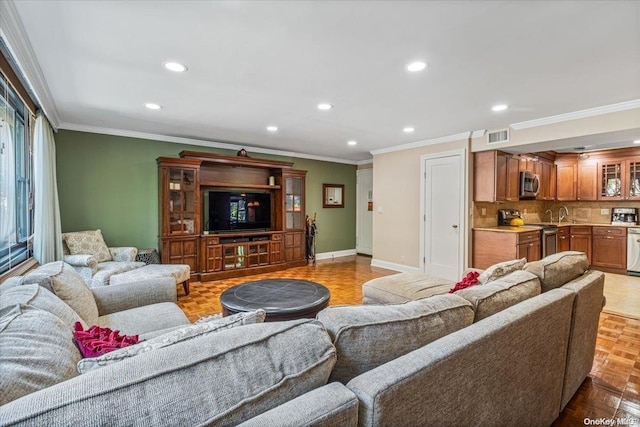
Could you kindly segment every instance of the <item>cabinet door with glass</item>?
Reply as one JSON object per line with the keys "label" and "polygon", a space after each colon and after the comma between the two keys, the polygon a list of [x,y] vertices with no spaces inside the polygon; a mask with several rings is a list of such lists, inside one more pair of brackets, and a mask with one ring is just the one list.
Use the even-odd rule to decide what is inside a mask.
{"label": "cabinet door with glass", "polygon": [[625,195],[625,199],[632,200],[640,200],[640,158],[635,159],[627,160],[625,164],[626,172],[626,179],[624,179],[623,191]]}
{"label": "cabinet door with glass", "polygon": [[609,161],[603,161],[598,163],[599,176],[598,199],[601,200],[620,200],[624,198],[623,191],[623,185],[624,183],[623,178],[625,175],[625,162],[620,160],[611,160]]}
{"label": "cabinet door with glass", "polygon": [[162,236],[193,235],[200,234],[200,217],[199,213],[200,203],[198,176],[199,170],[183,159],[178,162],[168,162],[159,160],[160,166],[160,178],[162,183],[160,187],[161,232]]}
{"label": "cabinet door with glass", "polygon": [[283,194],[284,198],[284,230],[302,230],[305,226],[305,179],[306,171],[288,171],[283,174],[284,190]]}

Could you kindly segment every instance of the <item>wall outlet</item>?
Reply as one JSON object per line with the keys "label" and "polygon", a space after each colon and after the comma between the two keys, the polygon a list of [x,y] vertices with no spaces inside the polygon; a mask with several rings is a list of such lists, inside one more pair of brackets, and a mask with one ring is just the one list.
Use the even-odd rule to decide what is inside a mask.
{"label": "wall outlet", "polygon": [[400,262],[403,263],[405,262],[405,257],[403,254],[400,258]]}
{"label": "wall outlet", "polygon": [[482,216],[486,216],[486,208],[481,208],[481,214]]}
{"label": "wall outlet", "polygon": [[377,212],[380,214],[384,213],[383,212],[382,206],[378,206],[377,208]]}
{"label": "wall outlet", "polygon": [[524,209],[523,212],[523,214],[527,214],[527,209]]}
{"label": "wall outlet", "polygon": [[609,214],[609,209],[603,208],[604,209],[600,209],[600,214],[603,215],[608,216]]}

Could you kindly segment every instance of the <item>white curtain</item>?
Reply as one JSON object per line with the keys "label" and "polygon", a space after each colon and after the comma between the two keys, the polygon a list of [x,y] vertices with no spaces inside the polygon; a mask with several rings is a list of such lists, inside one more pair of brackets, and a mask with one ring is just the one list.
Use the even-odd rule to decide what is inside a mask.
{"label": "white curtain", "polygon": [[[0,170],[3,171],[0,177],[0,249],[10,247],[15,243],[16,229],[15,206],[15,161],[13,151],[14,148],[12,123],[8,122],[8,117],[5,113],[5,117],[0,117]],[[8,106],[0,110],[6,113]]]}
{"label": "white curtain", "polygon": [[63,259],[60,212],[57,189],[55,143],[53,131],[46,118],[40,111],[36,119],[34,135],[34,256],[41,265],[50,262]]}

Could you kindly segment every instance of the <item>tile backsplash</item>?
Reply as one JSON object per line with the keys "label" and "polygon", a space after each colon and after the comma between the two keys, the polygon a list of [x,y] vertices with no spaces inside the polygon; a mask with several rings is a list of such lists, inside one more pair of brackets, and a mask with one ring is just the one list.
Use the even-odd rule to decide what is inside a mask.
{"label": "tile backsplash", "polygon": [[498,209],[516,209],[520,210],[525,223],[531,223],[550,222],[549,213],[544,214],[546,210],[551,210],[553,214],[553,221],[557,223],[558,217],[558,212],[561,206],[565,206],[569,209],[569,214],[565,221],[570,222],[574,219],[576,223],[584,223],[607,224],[611,223],[611,209],[618,207],[631,207],[640,208],[640,202],[636,201],[600,202],[595,201],[589,202],[523,201],[517,202],[474,202],[473,227],[490,227],[497,226],[497,213]]}

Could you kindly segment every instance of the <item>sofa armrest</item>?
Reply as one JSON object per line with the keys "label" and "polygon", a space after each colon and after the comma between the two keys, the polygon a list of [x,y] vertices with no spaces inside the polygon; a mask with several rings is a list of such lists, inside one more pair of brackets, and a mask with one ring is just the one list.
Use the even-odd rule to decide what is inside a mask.
{"label": "sofa armrest", "polygon": [[85,254],[78,254],[76,255],[65,255],[63,259],[65,263],[66,263],[74,267],[88,267],[92,269],[96,268],[98,263],[96,259],[93,255]]}
{"label": "sofa armrest", "polygon": [[113,313],[147,305],[164,302],[177,302],[177,291],[174,278],[158,278],[129,283],[125,284],[91,288],[93,294],[98,308],[99,315],[102,316]]}
{"label": "sofa armrest", "polygon": [[287,427],[306,426],[358,426],[358,401],[356,395],[341,383],[334,382],[306,393],[242,423],[237,427],[250,427],[277,426]]}
{"label": "sofa armrest", "polygon": [[136,247],[109,247],[109,250],[114,261],[121,262],[134,262],[138,251]]}

